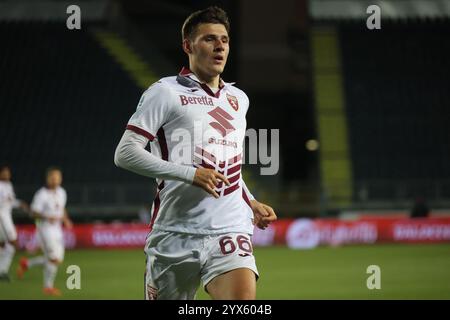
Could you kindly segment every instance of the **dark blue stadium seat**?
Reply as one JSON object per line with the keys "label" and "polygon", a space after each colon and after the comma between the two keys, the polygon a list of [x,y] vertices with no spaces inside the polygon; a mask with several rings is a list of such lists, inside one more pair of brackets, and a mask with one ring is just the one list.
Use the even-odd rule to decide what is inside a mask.
{"label": "dark blue stadium seat", "polygon": [[[426,194],[432,188],[422,181],[450,181],[450,166],[447,162],[450,157],[450,62],[449,21],[429,22],[423,23],[414,23],[388,22],[384,23],[381,31],[370,31],[361,27],[359,23],[343,23],[340,27],[340,35],[345,86],[346,107],[348,118],[351,154],[353,162],[353,173],[356,183],[367,181],[389,181],[400,184],[420,180],[421,190],[415,190],[419,193]],[[377,190],[380,198],[390,196],[384,192]]]}
{"label": "dark blue stadium seat", "polygon": [[0,123],[0,161],[8,161],[13,166],[15,182],[19,184],[41,183],[45,168],[50,165],[58,165],[63,168],[66,181],[72,183],[142,181],[139,177],[116,168],[113,162],[114,151],[129,117],[133,112],[142,91],[113,59],[96,41],[90,32],[90,24],[85,24],[82,30],[70,31],[61,22],[0,22],[0,68],[1,72],[0,99],[1,112]]}

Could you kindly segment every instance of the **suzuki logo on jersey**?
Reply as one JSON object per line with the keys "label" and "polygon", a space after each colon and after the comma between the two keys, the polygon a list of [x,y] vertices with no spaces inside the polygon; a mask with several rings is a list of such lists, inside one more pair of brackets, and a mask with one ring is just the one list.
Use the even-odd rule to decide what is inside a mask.
{"label": "suzuki logo on jersey", "polygon": [[228,101],[233,109],[236,111],[238,111],[239,106],[238,101],[238,99],[234,96],[227,94],[226,94]]}
{"label": "suzuki logo on jersey", "polygon": [[234,120],[234,118],[226,112],[226,111],[219,107],[216,107],[216,108],[209,112],[208,113],[210,116],[214,118],[217,122],[210,122],[209,124],[215,129],[224,137],[229,133],[235,130],[234,126],[227,120]]}
{"label": "suzuki logo on jersey", "polygon": [[179,95],[182,106],[189,104],[196,104],[214,106],[212,98],[206,97],[207,96],[197,97],[188,97],[184,95]]}

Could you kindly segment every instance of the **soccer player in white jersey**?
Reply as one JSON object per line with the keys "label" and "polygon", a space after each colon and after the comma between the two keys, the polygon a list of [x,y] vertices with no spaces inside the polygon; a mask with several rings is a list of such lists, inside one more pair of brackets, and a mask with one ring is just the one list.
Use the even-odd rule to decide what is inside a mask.
{"label": "soccer player in white jersey", "polygon": [[[277,218],[272,208],[255,200],[248,190],[241,176],[242,153],[246,126],[245,116],[249,106],[249,100],[244,92],[219,78],[225,67],[229,51],[229,22],[226,14],[221,8],[212,7],[190,14],[182,27],[183,49],[189,58],[189,68],[183,68],[179,75],[160,79],[144,92],[116,150],[115,165],[142,175],[157,178],[158,190],[154,201],[150,231],[146,241],[145,251],[147,256],[145,282],[145,299],[194,299],[200,282],[213,299],[255,299],[258,272],[252,251],[251,238],[254,224],[263,229]],[[144,149],[150,140],[151,153]]]}
{"label": "soccer player in white jersey", "polygon": [[12,260],[14,256],[17,244],[17,234],[12,217],[12,209],[20,207],[24,210],[28,210],[28,206],[24,202],[20,201],[16,198],[11,180],[11,171],[8,165],[1,165],[0,168],[0,280],[5,281],[11,281],[8,273]]}
{"label": "soccer player in white jersey", "polygon": [[67,195],[65,190],[61,187],[62,179],[62,174],[61,170],[55,167],[50,167],[46,173],[46,186],[41,188],[35,193],[31,205],[32,216],[35,220],[38,234],[39,243],[44,255],[28,259],[24,257],[20,260],[17,273],[19,278],[22,278],[25,272],[30,268],[37,266],[43,266],[44,281],[43,294],[58,296],[61,295],[60,290],[54,287],[54,282],[58,269],[58,265],[62,263],[65,251],[62,224],[67,228],[72,228],[72,223],[68,216],[66,208]]}

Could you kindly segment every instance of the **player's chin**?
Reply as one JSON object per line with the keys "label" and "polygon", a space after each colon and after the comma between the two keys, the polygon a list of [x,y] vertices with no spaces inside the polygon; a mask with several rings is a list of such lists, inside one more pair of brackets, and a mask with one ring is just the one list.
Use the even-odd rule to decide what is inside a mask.
{"label": "player's chin", "polygon": [[212,73],[216,75],[221,75],[219,74],[223,73],[225,66],[225,64],[215,64],[211,66],[211,73]]}

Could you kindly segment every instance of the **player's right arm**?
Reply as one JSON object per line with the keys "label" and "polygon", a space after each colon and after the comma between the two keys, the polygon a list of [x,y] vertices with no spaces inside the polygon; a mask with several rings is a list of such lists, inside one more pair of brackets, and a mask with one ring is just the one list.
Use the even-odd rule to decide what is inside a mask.
{"label": "player's right arm", "polygon": [[124,133],[116,149],[115,154],[114,161],[117,166],[122,168],[144,176],[166,180],[176,180],[183,181],[187,183],[192,183],[195,173],[195,168],[172,163],[161,159],[148,152],[145,148],[149,140],[146,137],[131,130],[127,129]]}
{"label": "player's right arm", "polygon": [[216,198],[220,197],[214,189],[222,180],[229,187],[230,183],[226,177],[216,171],[212,169],[202,168],[197,168],[193,181],[193,185],[197,186],[201,188]]}
{"label": "player's right arm", "polygon": [[177,180],[192,184],[203,189],[210,194],[217,198],[220,196],[213,189],[222,181],[228,185],[230,184],[227,178],[215,170],[203,168],[197,168],[175,164],[161,159],[148,152],[145,147],[149,141],[144,137],[130,130],[126,130],[116,149],[115,156],[115,164],[120,167],[144,176],[166,180]]}
{"label": "player's right arm", "polygon": [[32,218],[36,220],[38,219],[42,219],[42,220],[46,219],[46,216],[43,214],[34,210],[33,211],[32,209],[30,214]]}
{"label": "player's right arm", "polygon": [[52,223],[62,220],[63,220],[63,218],[57,217],[49,217],[44,214],[37,211],[31,210],[30,213],[31,217],[35,220],[44,220],[49,222]]}
{"label": "player's right arm", "polygon": [[117,166],[144,176],[166,180],[177,180],[197,186],[216,197],[218,196],[213,187],[221,180],[228,184],[228,180],[222,175],[214,170],[182,165],[170,162],[159,158],[148,152],[145,148],[148,142],[154,140],[157,131],[161,128],[163,124],[170,121],[171,112],[174,105],[174,100],[170,88],[165,87],[164,84],[158,82],[153,85],[142,95],[136,111],[130,119],[126,129],[115,151],[114,161]]}

